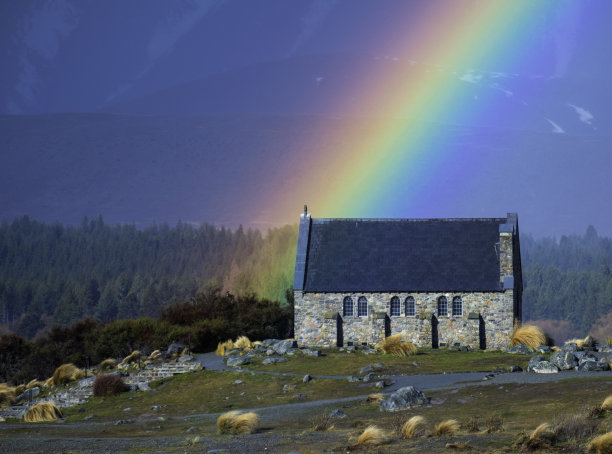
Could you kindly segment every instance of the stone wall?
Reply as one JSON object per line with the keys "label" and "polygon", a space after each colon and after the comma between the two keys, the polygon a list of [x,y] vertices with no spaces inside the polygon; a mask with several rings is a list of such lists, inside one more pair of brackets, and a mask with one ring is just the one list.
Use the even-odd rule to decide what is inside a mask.
{"label": "stone wall", "polygon": [[[513,326],[515,303],[512,289],[498,292],[446,293],[315,293],[295,291],[295,338],[301,346],[333,347],[341,344],[346,346],[350,342],[356,345],[364,343],[374,345],[383,340],[385,336],[405,332],[409,341],[420,347],[465,345],[476,348],[506,349],[509,345],[509,340]],[[360,296],[366,296],[368,303],[368,314],[365,318],[357,316],[357,302]],[[448,303],[448,316],[437,315],[437,305],[439,296],[446,296]],[[415,299],[415,316],[406,317],[404,302],[409,295]],[[354,304],[353,316],[343,316],[343,301],[346,296],[350,296]],[[390,299],[395,296],[400,298],[400,316],[390,316]],[[462,298],[462,316],[452,316],[452,300],[458,296]]]}

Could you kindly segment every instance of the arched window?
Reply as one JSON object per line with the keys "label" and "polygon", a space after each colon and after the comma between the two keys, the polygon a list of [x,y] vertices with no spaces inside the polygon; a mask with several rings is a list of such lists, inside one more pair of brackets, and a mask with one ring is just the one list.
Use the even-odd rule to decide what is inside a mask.
{"label": "arched window", "polygon": [[367,300],[364,296],[360,296],[358,300],[358,316],[362,317],[367,317],[368,313]]}
{"label": "arched window", "polygon": [[410,296],[406,298],[405,303],[405,316],[408,317],[413,317],[416,315],[415,310],[415,302],[414,298]]}
{"label": "arched window", "polygon": [[400,302],[399,297],[395,296],[391,298],[390,305],[390,315],[393,316],[400,316]]}
{"label": "arched window", "polygon": [[348,296],[344,298],[343,303],[343,316],[353,316],[353,302],[352,298]]}
{"label": "arched window", "polygon": [[438,316],[448,316],[448,305],[447,300],[445,296],[442,296],[438,298]]}
{"label": "arched window", "polygon": [[462,298],[457,296],[453,298],[452,311],[452,315],[455,316],[461,316],[463,315],[462,308]]}

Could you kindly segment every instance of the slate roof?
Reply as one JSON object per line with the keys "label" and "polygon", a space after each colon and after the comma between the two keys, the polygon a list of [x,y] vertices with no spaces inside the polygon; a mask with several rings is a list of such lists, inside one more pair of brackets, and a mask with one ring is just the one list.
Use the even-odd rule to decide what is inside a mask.
{"label": "slate roof", "polygon": [[326,292],[395,292],[426,291],[497,291],[501,289],[498,251],[500,226],[507,223],[507,218],[466,219],[312,219],[308,216],[302,219],[298,244],[298,262],[300,262],[300,244],[301,240],[303,274],[299,277],[296,263],[296,280],[293,286],[298,290],[303,282],[303,291]]}

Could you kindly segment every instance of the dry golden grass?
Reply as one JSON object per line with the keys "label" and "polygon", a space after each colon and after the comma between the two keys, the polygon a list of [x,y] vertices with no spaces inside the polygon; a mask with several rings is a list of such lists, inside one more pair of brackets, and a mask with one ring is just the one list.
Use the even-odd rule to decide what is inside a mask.
{"label": "dry golden grass", "polygon": [[387,354],[395,355],[400,356],[408,356],[417,354],[417,349],[412,343],[407,341],[403,341],[403,333],[395,334],[386,338],[385,337],[384,341],[380,344],[375,347]]}
{"label": "dry golden grass", "polygon": [[358,438],[354,446],[371,446],[380,445],[388,442],[390,438],[387,433],[383,430],[374,425],[371,425],[366,428]]}
{"label": "dry golden grass", "polygon": [[511,341],[513,346],[521,344],[531,348],[536,348],[541,345],[546,345],[546,337],[539,327],[532,325],[524,325],[520,327],[515,327],[511,337]]}
{"label": "dry golden grass", "polygon": [[263,345],[262,341],[253,341],[252,343],[252,347],[254,348],[261,347]]}
{"label": "dry golden grass", "polygon": [[401,429],[401,434],[404,438],[409,439],[424,435],[425,431],[425,418],[421,416],[413,416],[404,423]]}
{"label": "dry golden grass", "polygon": [[523,443],[521,447],[523,451],[534,451],[547,449],[551,447],[554,436],[554,433],[549,423],[542,423],[535,429]]}
{"label": "dry golden grass", "polygon": [[218,418],[217,421],[218,434],[226,434],[231,432],[234,422],[240,413],[240,411],[232,411],[221,414]]}
{"label": "dry golden grass", "polygon": [[24,420],[27,422],[44,422],[53,421],[57,419],[62,417],[62,413],[57,406],[50,402],[43,402],[36,405],[27,410],[24,416]]}
{"label": "dry golden grass", "polygon": [[22,384],[17,386],[14,389],[15,394],[18,396],[23,393],[26,389],[26,385]]}
{"label": "dry golden grass", "polygon": [[184,348],[179,355],[180,356],[185,356],[189,354],[189,350],[188,348]]}
{"label": "dry golden grass", "polygon": [[32,380],[26,384],[25,388],[28,389],[30,389],[36,387],[41,387],[45,385],[44,382],[39,381],[36,379],[34,379]]}
{"label": "dry golden grass", "polygon": [[[71,363],[67,364],[64,364],[58,367],[51,378],[52,385],[60,385],[67,382],[79,380],[85,378],[85,372],[75,366]],[[45,384],[50,381],[48,379]]]}
{"label": "dry golden grass", "polygon": [[451,435],[458,431],[460,427],[459,422],[453,419],[449,419],[441,422],[434,427],[432,434],[435,436],[442,436]]}
{"label": "dry golden grass", "polygon": [[610,395],[605,398],[600,407],[603,410],[612,410],[612,395]]}
{"label": "dry golden grass", "polygon": [[140,359],[141,355],[140,351],[136,350],[122,360],[121,364],[124,365],[130,364],[136,362]]}
{"label": "dry golden grass", "polygon": [[217,348],[216,351],[216,355],[219,356],[224,356],[226,355],[226,351],[233,348],[234,346],[233,341],[230,339],[226,341],[219,343]]}
{"label": "dry golden grass", "polygon": [[7,383],[0,383],[0,407],[8,407],[12,404],[16,397],[14,388],[9,386]]}
{"label": "dry golden grass", "polygon": [[251,342],[247,336],[239,336],[234,343],[234,348],[251,349],[253,346],[252,342]]}
{"label": "dry golden grass", "polygon": [[47,388],[50,388],[54,386],[54,384],[53,377],[49,377],[44,383],[43,386]]}
{"label": "dry golden grass", "polygon": [[612,431],[605,434],[600,436],[599,436],[594,439],[589,443],[587,448],[589,452],[593,452],[599,454],[612,454]]}
{"label": "dry golden grass", "polygon": [[259,417],[255,412],[251,412],[239,414],[234,420],[232,426],[232,432],[236,434],[251,434],[255,432],[259,423]]}
{"label": "dry golden grass", "polygon": [[451,443],[447,443],[445,446],[446,449],[453,449],[458,451],[473,450],[472,446],[466,443],[462,442],[455,442]]}
{"label": "dry golden grass", "polygon": [[147,359],[151,361],[153,361],[159,359],[161,356],[161,351],[159,350],[154,350],[148,357]]}
{"label": "dry golden grass", "polygon": [[374,393],[376,394],[372,394],[368,395],[364,402],[367,404],[379,404],[382,400],[386,399],[385,398],[384,394],[380,393]]}
{"label": "dry golden grass", "polygon": [[611,346],[612,346],[612,336],[606,338],[606,345]]}
{"label": "dry golden grass", "polygon": [[110,358],[109,358],[102,361],[99,366],[100,371],[107,371],[116,368],[117,364],[117,360]]}
{"label": "dry golden grass", "polygon": [[565,344],[574,343],[576,344],[579,349],[583,349],[585,347],[590,347],[594,346],[595,342],[595,341],[591,336],[587,336],[583,339],[572,339],[565,341]]}

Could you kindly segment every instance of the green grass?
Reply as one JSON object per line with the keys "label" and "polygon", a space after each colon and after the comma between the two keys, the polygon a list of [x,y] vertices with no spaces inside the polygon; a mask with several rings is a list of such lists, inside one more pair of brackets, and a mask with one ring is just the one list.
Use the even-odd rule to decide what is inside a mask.
{"label": "green grass", "polygon": [[[262,365],[262,359],[256,359],[248,368],[253,370],[274,371],[298,374],[325,375],[357,375],[362,367],[379,362],[385,366],[377,371],[384,374],[405,375],[428,374],[448,372],[466,372],[491,371],[497,367],[506,368],[513,365],[518,365],[525,368],[531,356],[512,354],[490,350],[466,352],[461,352],[445,349],[420,350],[416,356],[404,357],[382,354],[364,354],[360,352],[347,353],[334,350],[327,350],[324,357],[312,357],[298,354],[288,357],[288,361],[269,365]],[[414,365],[415,360],[419,366]]]}

